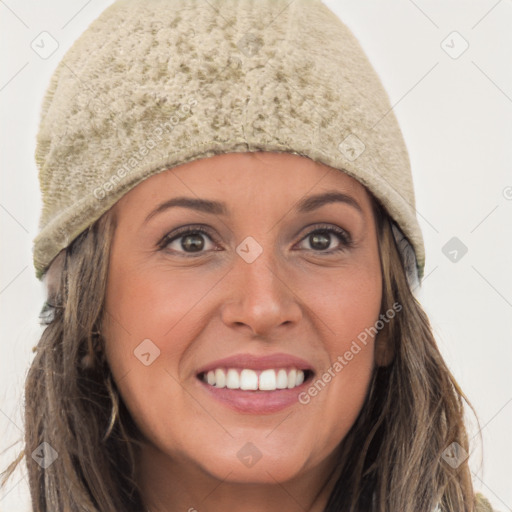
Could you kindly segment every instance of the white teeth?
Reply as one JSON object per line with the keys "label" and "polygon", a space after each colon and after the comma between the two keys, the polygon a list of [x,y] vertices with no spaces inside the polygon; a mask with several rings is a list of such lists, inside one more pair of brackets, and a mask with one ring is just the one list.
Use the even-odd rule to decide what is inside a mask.
{"label": "white teeth", "polygon": [[288,387],[288,379],[286,370],[282,369],[278,371],[277,375],[276,388],[279,389],[284,389]]}
{"label": "white teeth", "polygon": [[258,376],[256,372],[252,370],[248,369],[243,369],[240,374],[240,389],[245,390],[258,390]]}
{"label": "white teeth", "polygon": [[226,380],[226,387],[230,389],[240,389],[240,380],[238,371],[234,369],[229,369],[227,373]]}
{"label": "white teeth", "polygon": [[276,389],[276,374],[274,370],[263,370],[259,377],[259,390],[269,390],[271,391]]}
{"label": "white teeth", "polygon": [[211,385],[214,385],[219,388],[223,388],[226,387],[226,377],[225,372],[221,369],[216,369],[215,372],[215,382]]}
{"label": "white teeth", "polygon": [[295,369],[281,369],[277,370],[271,369],[264,370],[260,372],[250,369],[242,369],[241,371],[231,368],[226,371],[221,368],[209,371],[203,375],[203,380],[212,386],[220,388],[226,387],[230,389],[272,391],[279,389],[291,389],[301,385],[305,380],[304,371]]}
{"label": "white teeth", "polygon": [[288,385],[287,387],[291,389],[291,388],[295,387],[296,375],[297,373],[295,369],[292,369],[288,374]]}

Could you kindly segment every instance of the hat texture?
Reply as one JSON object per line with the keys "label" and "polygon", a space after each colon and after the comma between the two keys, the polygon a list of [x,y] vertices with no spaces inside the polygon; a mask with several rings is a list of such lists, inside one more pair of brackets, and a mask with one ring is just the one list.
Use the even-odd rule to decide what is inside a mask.
{"label": "hat texture", "polygon": [[416,269],[420,278],[423,274],[424,252],[422,233],[417,222],[410,162],[403,137],[382,84],[353,33],[319,0],[119,0],[104,11],[75,42],[55,71],[44,100],[36,151],[43,205],[38,234],[34,241],[34,264],[37,277],[41,280],[55,256],[137,184],[154,174],[187,162],[221,153],[265,151],[286,152],[304,156],[343,171],[363,184],[384,206],[414,250]]}

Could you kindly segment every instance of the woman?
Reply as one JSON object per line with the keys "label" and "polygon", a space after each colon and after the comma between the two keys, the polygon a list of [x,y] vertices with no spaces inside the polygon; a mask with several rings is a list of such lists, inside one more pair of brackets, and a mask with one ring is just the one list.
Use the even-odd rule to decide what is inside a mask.
{"label": "woman", "polygon": [[425,269],[423,242],[416,215],[408,153],[385,91],[352,33],[318,0],[233,0],[210,2],[175,0],[122,0],[110,7],[93,23],[60,63],[46,96],[36,154],[44,205],[33,254],[36,271],[48,284],[47,324],[26,382],[26,454],[34,511],[222,511],[474,511],[489,506],[483,498],[475,499],[467,463],[468,441],[463,419],[465,397],[439,354],[427,317],[412,294]]}

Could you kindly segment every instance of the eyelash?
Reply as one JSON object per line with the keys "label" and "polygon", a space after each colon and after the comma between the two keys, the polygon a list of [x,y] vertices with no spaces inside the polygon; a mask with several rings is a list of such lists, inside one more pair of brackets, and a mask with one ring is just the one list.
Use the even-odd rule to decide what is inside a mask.
{"label": "eyelash", "polygon": [[[310,236],[315,233],[332,233],[337,236],[340,241],[340,246],[329,251],[316,251],[312,249],[310,250],[315,253],[332,254],[349,249],[353,246],[353,242],[348,232],[343,229],[330,225],[317,225],[300,240],[301,242]],[[177,239],[193,234],[203,234],[212,240],[212,242],[217,243],[214,237],[210,234],[208,230],[200,225],[181,228],[171,234],[167,234],[158,245],[158,249],[161,250],[166,251],[169,244]],[[198,257],[204,255],[204,251],[198,252],[197,254],[170,250],[173,252],[177,252],[184,257]]]}

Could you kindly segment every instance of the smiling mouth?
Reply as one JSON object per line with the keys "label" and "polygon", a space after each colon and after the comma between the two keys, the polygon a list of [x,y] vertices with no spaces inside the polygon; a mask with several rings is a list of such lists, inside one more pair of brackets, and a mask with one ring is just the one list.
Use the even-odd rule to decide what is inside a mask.
{"label": "smiling mouth", "polygon": [[283,368],[259,370],[236,368],[218,368],[206,372],[202,372],[197,375],[198,379],[212,387],[217,388],[225,388],[234,390],[253,391],[274,391],[288,389],[293,389],[300,386],[305,382],[310,380],[313,376],[313,371],[306,369],[305,370],[294,368]]}

